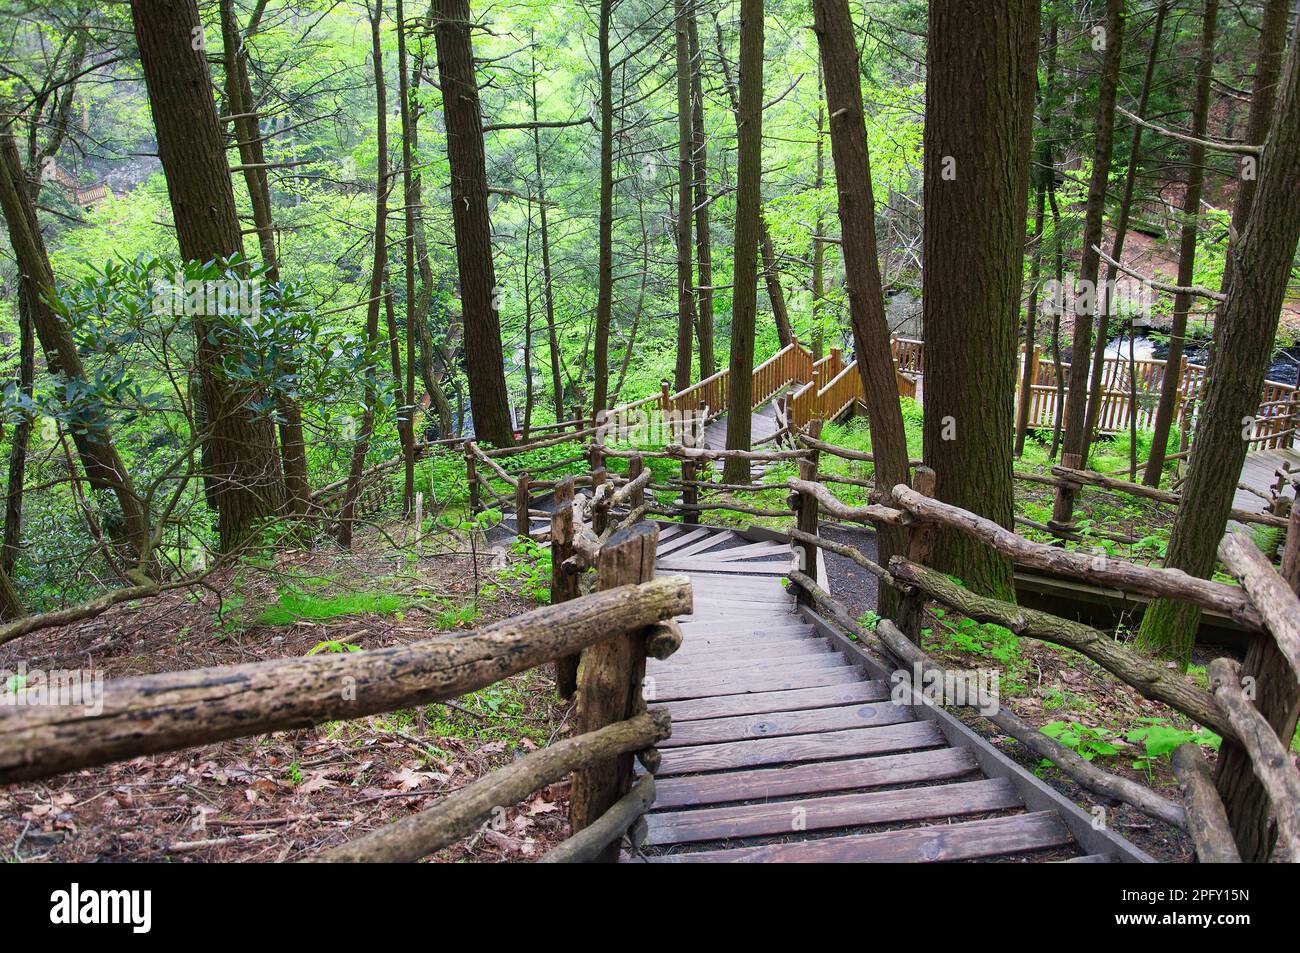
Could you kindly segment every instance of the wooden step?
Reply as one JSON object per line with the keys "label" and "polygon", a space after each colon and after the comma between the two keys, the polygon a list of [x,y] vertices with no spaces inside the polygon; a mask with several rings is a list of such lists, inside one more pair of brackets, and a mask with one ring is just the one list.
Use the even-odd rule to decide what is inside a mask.
{"label": "wooden step", "polygon": [[786,576],[790,570],[792,564],[788,561],[774,562],[769,561],[753,562],[729,562],[706,560],[701,557],[690,557],[685,561],[679,562],[668,557],[657,563],[659,570],[677,570],[706,571],[710,573],[776,576]]}
{"label": "wooden step", "polygon": [[754,837],[875,824],[894,823],[1022,808],[1023,803],[1007,779],[966,782],[900,790],[859,793],[784,801],[657,813],[647,816],[647,845],[660,845]]}
{"label": "wooden step", "polygon": [[710,549],[715,546],[728,544],[737,538],[734,532],[724,530],[672,551],[673,559],[679,560]]}
{"label": "wooden step", "polygon": [[708,529],[696,529],[681,534],[656,548],[656,559],[699,540],[712,535],[715,531]]}
{"label": "wooden step", "polygon": [[978,764],[972,751],[966,748],[939,748],[900,754],[827,762],[814,762],[779,768],[763,768],[714,774],[657,779],[654,809],[695,806],[741,801],[763,801],[776,798],[958,778],[978,772]]}
{"label": "wooden step", "polygon": [[664,750],[658,776],[669,777],[676,775],[851,757],[938,746],[945,743],[942,735],[932,722],[909,722],[881,727],[856,729],[774,739],[760,739]]}
{"label": "wooden step", "polygon": [[680,622],[685,639],[694,637],[707,636],[719,638],[728,637],[759,638],[776,636],[787,637],[793,633],[807,634],[813,631],[813,626],[798,616],[789,619],[783,616],[751,628],[747,624],[732,622],[720,622],[715,620],[694,622],[688,616]]}
{"label": "wooden step", "polygon": [[720,670],[730,672],[741,670],[749,672],[765,672],[787,670],[791,668],[836,667],[847,664],[844,657],[838,653],[828,651],[820,653],[786,656],[752,657],[743,652],[727,652],[704,657],[672,656],[666,661],[647,659],[647,673],[662,678],[679,675],[691,678]]}
{"label": "wooden step", "polygon": [[844,665],[837,668],[801,667],[778,671],[701,673],[698,677],[680,673],[667,674],[654,678],[652,691],[647,691],[646,700],[654,703],[690,698],[711,697],[759,692],[778,691],[842,684],[860,680],[857,669]]}
{"label": "wooden step", "polygon": [[701,661],[731,659],[740,662],[768,658],[826,654],[832,651],[829,645],[824,639],[813,637],[774,641],[754,639],[726,640],[701,636],[684,642],[668,662],[678,661],[692,666]]}
{"label": "wooden step", "polygon": [[920,827],[901,830],[711,851],[688,852],[647,857],[650,862],[819,862],[824,863],[903,862],[941,862],[1001,856],[1071,844],[1071,837],[1059,817],[1052,812],[1035,812],[1006,817]]}
{"label": "wooden step", "polygon": [[750,714],[818,708],[839,705],[881,701],[890,697],[890,686],[885,681],[855,681],[849,683],[793,690],[782,690],[716,697],[708,697],[655,704],[667,709],[675,725],[689,721]]}
{"label": "wooden step", "polygon": [[663,748],[716,743],[748,739],[798,735],[855,728],[875,727],[913,721],[914,716],[908,707],[885,701],[880,703],[842,706],[694,721],[673,726],[673,735],[658,745]]}

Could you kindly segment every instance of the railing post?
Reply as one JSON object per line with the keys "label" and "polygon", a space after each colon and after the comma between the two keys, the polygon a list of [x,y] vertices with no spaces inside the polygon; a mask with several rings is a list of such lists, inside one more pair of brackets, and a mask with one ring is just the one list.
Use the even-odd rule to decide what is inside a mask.
{"label": "railing post", "polygon": [[[556,604],[576,598],[579,594],[578,573],[565,567],[566,561],[575,555],[573,514],[574,488],[573,477],[568,477],[561,481],[554,491],[554,510],[551,517],[551,603]],[[579,655],[575,654],[555,660],[555,673],[557,692],[562,699],[571,699],[576,690]]]}
{"label": "railing post", "polygon": [[[817,536],[818,524],[818,505],[816,497],[809,493],[799,491],[793,501],[796,512],[796,527],[801,533]],[[800,569],[816,583],[820,584],[817,568],[818,562],[818,550],[814,544],[796,540],[794,547]],[[816,482],[817,463],[809,459],[801,459],[799,463],[799,476],[801,480]],[[811,606],[815,603],[812,595],[800,587],[796,596],[801,604]]]}
{"label": "railing post", "polygon": [[466,477],[469,494],[469,503],[471,515],[478,513],[481,507],[480,490],[476,470],[476,463],[472,442],[467,442],[464,447],[464,452],[466,467]]}
{"label": "railing post", "polygon": [[[636,454],[629,458],[628,471],[628,481],[636,480],[644,471],[644,459],[640,454]],[[634,511],[643,505],[645,500],[644,488],[637,488],[631,494],[629,500],[630,510]]]}
{"label": "railing post", "polygon": [[697,466],[693,458],[688,457],[682,460],[681,470],[683,486],[682,501],[682,523],[693,523],[698,521],[698,488],[695,484],[698,479]]}
{"label": "railing post", "polygon": [[[1049,526],[1060,534],[1068,534],[1072,529],[1074,504],[1080,485],[1063,477],[1057,487],[1052,517]],[[1062,466],[1073,469],[1080,469],[1082,460],[1078,453],[1063,453],[1061,460]]]}
{"label": "railing post", "polygon": [[[897,627],[914,643],[919,644],[925,596],[920,590],[913,588],[903,592],[897,614]],[[933,529],[925,523],[913,524],[907,544],[907,559],[924,566],[928,561],[933,541]],[[918,465],[913,474],[912,489],[928,497],[933,497],[936,491],[937,476],[933,469]]]}
{"label": "railing post", "polygon": [[530,475],[525,472],[519,474],[515,495],[516,514],[518,535],[522,538],[527,539],[531,538],[531,523],[529,515],[530,500]]}
{"label": "railing post", "polygon": [[671,406],[671,392],[669,383],[666,380],[661,382],[660,405],[663,423],[668,432],[669,443],[673,438],[673,432],[672,421],[670,412]]}
{"label": "railing post", "polygon": [[592,507],[592,530],[599,537],[608,526],[608,505],[599,499],[599,490],[606,482],[608,474],[605,468],[593,469],[591,476],[592,480],[591,488],[594,500],[599,501]]}
{"label": "railing post", "polygon": [[[580,671],[575,731],[581,735],[640,714],[646,707],[642,696],[646,657],[645,640],[641,632],[622,632],[585,650]],[[575,833],[591,825],[630,790],[633,778],[633,757],[630,753],[574,771],[570,795],[570,822]],[[624,585],[651,581],[654,577],[658,527],[647,521],[615,533],[601,549],[598,566],[598,589],[604,591]],[[613,842],[596,858],[601,862],[616,862],[620,845]]]}
{"label": "railing post", "polygon": [[[801,479],[807,479],[813,482],[817,482],[819,478],[820,450],[814,447],[808,447],[809,455],[807,459],[811,465],[810,470],[811,476],[804,478],[801,474]],[[809,422],[807,429],[807,436],[815,440],[820,440],[824,420],[815,419]]]}

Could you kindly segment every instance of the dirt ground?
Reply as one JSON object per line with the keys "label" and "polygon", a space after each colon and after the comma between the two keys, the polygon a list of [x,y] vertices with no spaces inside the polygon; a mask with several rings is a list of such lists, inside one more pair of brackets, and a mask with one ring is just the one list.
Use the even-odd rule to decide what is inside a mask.
{"label": "dirt ground", "polygon": [[[0,787],[0,856],[9,861],[295,861],[421,809],[504,764],[569,732],[570,709],[556,702],[550,666],[519,675],[456,702],[146,757],[35,782]],[[29,669],[94,668],[108,678],[300,656],[330,642],[372,648],[398,645],[471,628],[535,608],[517,596],[492,565],[502,557],[479,554],[477,564],[452,541],[431,540],[416,561],[386,554],[381,540],[361,538],[352,555],[333,550],[285,552],[274,565],[221,572],[209,577],[211,588],[176,592],[116,608],[82,624],[34,633],[0,648],[0,668],[13,672],[24,659]],[[534,860],[567,834],[567,782],[546,789],[471,836],[433,856],[434,861]],[[375,592],[401,594],[405,608],[392,612],[267,626],[256,619],[288,586],[335,593]]]}

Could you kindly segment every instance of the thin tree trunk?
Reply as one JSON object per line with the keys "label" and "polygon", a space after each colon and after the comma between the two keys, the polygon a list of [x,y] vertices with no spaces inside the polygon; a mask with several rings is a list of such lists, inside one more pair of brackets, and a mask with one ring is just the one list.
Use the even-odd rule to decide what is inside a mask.
{"label": "thin tree trunk", "polygon": [[[2,545],[0,549],[0,572],[12,577],[20,553],[22,529],[22,516],[25,487],[25,471],[33,420],[24,413],[13,428],[8,465],[8,475]],[[33,391],[35,367],[33,325],[27,287],[19,289],[18,313],[19,317],[19,373],[16,390],[30,401]]]}
{"label": "thin tree trunk", "polygon": [[[0,207],[6,222],[32,327],[43,352],[48,373],[67,382],[87,382],[86,372],[70,329],[48,304],[47,297],[55,293],[54,278],[41,234],[31,190],[12,135],[0,135]],[[124,542],[132,546],[147,566],[150,534],[148,514],[134,489],[130,473],[116,450],[107,419],[99,418],[90,427],[73,429],[73,437],[89,486],[95,490],[112,490],[124,514]]]}
{"label": "thin tree trunk", "polygon": [[[134,29],[157,135],[159,155],[166,179],[181,255],[188,261],[209,262],[243,254],[244,250],[220,125],[210,91],[211,81],[204,50],[194,48],[193,38],[203,33],[196,0],[131,0]],[[208,423],[204,439],[204,470],[218,514],[220,548],[230,550],[245,538],[259,521],[282,511],[284,484],[272,421],[251,411],[256,394],[227,380],[222,367],[228,347],[211,336],[212,324],[202,316],[194,319],[198,368]]]}
{"label": "thin tree trunk", "polygon": [[[1192,453],[1165,564],[1206,579],[1212,573],[1252,431],[1242,420],[1254,420],[1300,232],[1300,179],[1294,172],[1300,165],[1300,43],[1293,41],[1284,72],[1284,82],[1259,164],[1260,175],[1254,200],[1256,207],[1238,241],[1229,246],[1228,254],[1233,263],[1233,276],[1214,327],[1213,353],[1202,409],[1192,445]],[[1201,613],[1184,604],[1159,599],[1145,612],[1138,638],[1138,646],[1187,666]]]}
{"label": "thin tree trunk", "polygon": [[12,583],[9,572],[0,567],[0,620],[9,621],[22,617],[25,613],[19,596]]}
{"label": "thin tree trunk", "polygon": [[531,247],[533,226],[532,205],[529,201],[526,216],[525,244],[523,260],[523,274],[525,317],[523,356],[525,380],[525,408],[521,431],[522,442],[528,442],[531,429],[534,404],[533,369],[532,358],[533,316],[533,302],[531,280]]}
{"label": "thin tree trunk", "polygon": [[708,158],[704,119],[702,81],[703,64],[699,40],[695,2],[690,2],[688,19],[688,43],[691,66],[693,152],[692,163],[694,181],[695,235],[698,279],[696,288],[697,304],[697,333],[700,375],[701,379],[711,376],[718,371],[714,347],[714,302],[712,286],[712,254],[710,230],[710,203],[707,180]]}
{"label": "thin tree trunk", "polygon": [[[812,352],[815,360],[820,360],[824,357],[825,341],[825,329],[823,325],[823,314],[825,291],[824,266],[826,242],[822,241],[825,221],[822,206],[819,200],[815,220],[812,247],[812,268],[811,281],[812,303]],[[818,193],[825,187],[824,137],[825,133],[825,114],[823,93],[824,83],[820,59],[818,65],[817,120],[815,146],[815,160],[814,191]]]}
{"label": "thin tree trunk", "polygon": [[[226,85],[225,91],[229,114],[236,116],[233,126],[251,207],[261,255],[268,281],[280,281],[278,257],[275,243],[272,206],[264,147],[247,65],[247,54],[234,13],[232,0],[220,0],[220,14],[225,61]],[[310,496],[301,409],[297,401],[287,396],[277,395],[277,405],[281,460],[285,479],[286,507],[292,515],[304,515],[310,508]]]}
{"label": "thin tree trunk", "polygon": [[[1175,418],[1181,382],[1183,351],[1192,295],[1185,293],[1175,294],[1168,352],[1154,424],[1154,435],[1143,481],[1147,486],[1158,486],[1164,466],[1167,444]],[[1205,146],[1196,144],[1189,146],[1187,180],[1184,195],[1180,235],[1177,284],[1181,287],[1193,285],[1200,205],[1204,181]],[[1203,140],[1208,122],[1218,0],[1205,0],[1191,133],[1197,140]]]}
{"label": "thin tree trunk", "polygon": [[[1110,288],[1120,275],[1114,266],[1108,266],[1106,281],[1098,291],[1100,305],[1099,324],[1094,346],[1086,426],[1086,432],[1090,435],[1095,434],[1104,400],[1103,387],[1106,348],[1108,343],[1110,314],[1113,301]],[[1134,123],[1123,194],[1114,228],[1115,233],[1110,254],[1115,261],[1121,262],[1129,223],[1139,164],[1143,127]],[[1168,5],[1163,0],[1157,9],[1152,38],[1137,108],[1137,115],[1145,118]],[[1130,420],[1136,420],[1136,406],[1131,400],[1129,407]],[[1208,66],[1202,61],[1205,71],[1205,89],[1208,102]],[[1212,29],[1207,21],[1207,33]]]}
{"label": "thin tree trunk", "polygon": [[[1053,421],[1053,433],[1049,459],[1055,460],[1060,449],[1065,400],[1064,368],[1060,346],[1062,309],[1054,306],[1052,313],[1051,347],[1054,372],[1055,394]],[[1053,164],[1048,191],[1048,200],[1053,224],[1054,252],[1054,275],[1057,289],[1063,289],[1064,273],[1064,253],[1060,228],[1061,219],[1057,195],[1056,172]],[[1054,47],[1057,33],[1055,22],[1052,29],[1052,43]]]}
{"label": "thin tree trunk", "polygon": [[613,102],[610,40],[612,0],[600,0],[598,38],[599,54],[600,114],[597,305],[594,336],[594,389],[592,409],[593,416],[606,409],[608,401],[608,353],[612,314],[613,276],[612,243],[613,201]]}
{"label": "thin tree trunk", "polygon": [[[733,298],[726,448],[744,450],[751,448],[755,319],[756,315],[758,235],[761,215],[761,173],[764,41],[763,0],[740,0],[739,93],[737,114],[738,148],[736,214],[734,233]],[[723,483],[749,483],[751,476],[748,461],[731,458],[725,463]]]}
{"label": "thin tree trunk", "polygon": [[696,321],[692,266],[693,182],[692,150],[694,129],[692,116],[691,75],[687,17],[693,9],[693,0],[674,0],[678,146],[678,176],[676,237],[678,330],[674,382],[677,392],[686,389],[692,382],[693,356],[692,349]]}
{"label": "thin tree trunk", "polygon": [[404,460],[403,515],[408,519],[413,517],[415,509],[415,420],[417,405],[415,390],[416,336],[414,307],[416,299],[415,222],[417,197],[415,189],[411,97],[403,0],[396,0],[396,24],[398,36],[399,101],[402,136],[404,217],[404,270],[406,319],[405,388],[406,406],[399,412]]}
{"label": "thin tree trunk", "polygon": [[[1013,518],[1013,404],[1020,290],[1022,278],[1039,25],[1038,0],[1011,0],[972,17],[964,0],[931,0],[929,17],[924,155],[924,317],[927,344],[924,437],[924,459],[937,475],[937,497],[1011,527]],[[934,559],[940,569],[957,574],[969,588],[1012,602],[1015,596],[1010,563],[985,545],[950,531],[936,536]],[[971,62],[982,64],[979,80],[972,76]]]}
{"label": "thin tree trunk", "polygon": [[514,444],[504,370],[488,207],[488,189],[479,95],[473,60],[469,0],[438,0],[434,30],[447,135],[452,207],[463,314],[467,370],[476,437],[500,447]]}
{"label": "thin tree trunk", "polygon": [[[758,230],[758,247],[763,263],[763,275],[781,347],[787,346],[793,340],[786,303],[777,268],[774,246],[762,208],[761,187],[760,183]],[[724,82],[739,127],[740,121],[740,101],[726,56],[720,25],[715,14],[714,22]]]}
{"label": "thin tree trunk", "polygon": [[534,126],[532,130],[535,176],[540,218],[540,235],[543,275],[543,294],[549,353],[555,423],[567,419],[565,415],[563,381],[561,373],[561,357],[555,318],[547,204],[540,143],[540,130],[538,126],[537,69],[535,46],[532,47],[531,107]]}
{"label": "thin tree trunk", "polygon": [[[387,247],[387,197],[392,184],[388,168],[387,99],[382,57],[382,45],[380,27],[383,9],[382,0],[377,0],[370,14],[373,74],[376,108],[376,192],[372,271],[368,292],[366,324],[366,342],[372,358],[377,350],[381,296],[391,308],[391,292],[386,287]],[[340,512],[337,538],[340,546],[348,549],[352,544],[354,516],[367,454],[373,430],[378,393],[377,370],[372,360],[366,364],[365,374],[363,419],[356,433],[351,455],[349,473]]]}
{"label": "thin tree trunk", "polygon": [[[909,458],[886,319],[875,229],[874,198],[861,90],[860,65],[848,0],[813,0],[813,15],[825,84],[827,109],[832,118],[830,131],[849,305],[858,368],[862,383],[874,458],[875,487],[872,498],[879,503],[890,499],[893,486],[910,483]],[[902,554],[905,536],[899,528],[882,528],[878,533],[879,562],[887,566],[891,555]],[[880,614],[887,615],[893,606],[889,586],[880,590]]]}
{"label": "thin tree trunk", "polygon": [[1100,256],[1096,249],[1102,242],[1106,193],[1112,159],[1115,101],[1121,57],[1124,20],[1124,0],[1106,0],[1106,17],[1100,40],[1104,45],[1096,113],[1093,164],[1086,207],[1080,274],[1076,286],[1071,356],[1071,369],[1065,411],[1063,450],[1067,453],[1077,453],[1086,464],[1090,437],[1086,425],[1086,403],[1089,390],[1088,372],[1092,341],[1093,317],[1098,307],[1097,285],[1100,269]]}

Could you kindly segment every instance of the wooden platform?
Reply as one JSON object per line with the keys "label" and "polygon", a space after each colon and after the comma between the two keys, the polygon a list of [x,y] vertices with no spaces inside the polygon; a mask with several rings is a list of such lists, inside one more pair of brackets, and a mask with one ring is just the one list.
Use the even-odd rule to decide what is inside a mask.
{"label": "wooden platform", "polygon": [[673,736],[662,744],[655,800],[640,847],[624,862],[901,862],[975,860],[1069,860],[1084,856],[1127,861],[1150,859],[1111,833],[1091,830],[1091,817],[1000,754],[945,712],[893,702],[888,671],[871,669],[846,639],[831,632],[824,621],[798,606],[784,584],[789,545],[733,530],[665,525],[661,529],[659,572],[688,574],[695,589],[695,612],[680,619],[685,637],[683,648],[666,662],[649,661],[645,692],[650,705],[667,707],[673,716]]}
{"label": "wooden platform", "polygon": [[[1239,482],[1267,496],[1277,479],[1276,471],[1288,465],[1292,471],[1300,472],[1300,452],[1289,448],[1252,451],[1247,455]],[[1263,512],[1267,509],[1265,500],[1255,493],[1239,488],[1234,494],[1233,507],[1252,512]],[[1242,528],[1242,524],[1233,523],[1233,528]]]}

